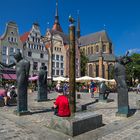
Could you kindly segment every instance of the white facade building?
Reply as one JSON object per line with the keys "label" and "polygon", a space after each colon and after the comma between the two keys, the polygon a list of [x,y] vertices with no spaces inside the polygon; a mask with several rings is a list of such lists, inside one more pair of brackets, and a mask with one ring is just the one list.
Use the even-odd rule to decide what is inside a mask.
{"label": "white facade building", "polygon": [[28,32],[26,32],[22,37],[21,35],[21,39],[23,43],[23,52],[25,59],[28,59],[26,60],[30,61],[30,75],[37,75],[39,70],[42,65],[46,65],[48,69],[48,52],[43,43],[39,27],[40,26],[36,23],[35,22],[32,26],[31,30]]}

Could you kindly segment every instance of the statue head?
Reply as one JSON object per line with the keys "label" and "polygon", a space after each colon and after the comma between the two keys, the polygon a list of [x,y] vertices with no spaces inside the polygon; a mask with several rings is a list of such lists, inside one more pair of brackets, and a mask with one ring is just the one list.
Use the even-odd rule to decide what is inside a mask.
{"label": "statue head", "polygon": [[22,58],[22,54],[19,52],[18,52],[14,54],[14,57],[17,62],[19,62]]}
{"label": "statue head", "polygon": [[46,70],[47,70],[47,66],[43,66],[43,69]]}

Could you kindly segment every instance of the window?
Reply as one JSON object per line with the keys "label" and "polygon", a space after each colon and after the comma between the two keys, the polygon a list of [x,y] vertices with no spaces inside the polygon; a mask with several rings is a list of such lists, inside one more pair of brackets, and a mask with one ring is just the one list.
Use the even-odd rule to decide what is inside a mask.
{"label": "window", "polygon": [[91,54],[93,54],[93,47],[91,47]]}
{"label": "window", "polygon": [[92,77],[93,77],[93,68],[91,63],[89,66],[89,76]]}
{"label": "window", "polygon": [[38,63],[37,62],[33,62],[33,70],[37,70],[38,68]]}
{"label": "window", "polygon": [[44,54],[42,52],[40,55],[40,58],[44,58]]}
{"label": "window", "polygon": [[52,58],[53,56],[53,60],[55,60],[55,54],[53,54]]}
{"label": "window", "polygon": [[61,68],[63,68],[63,63],[61,63]]}
{"label": "window", "polygon": [[10,64],[14,63],[14,61],[11,57],[10,62]]}
{"label": "window", "polygon": [[17,49],[17,52],[20,52],[20,49]]}
{"label": "window", "polygon": [[56,67],[59,68],[59,62],[56,62]]}
{"label": "window", "polygon": [[56,70],[56,75],[59,75],[59,70]]}
{"label": "window", "polygon": [[8,37],[8,41],[10,42],[10,37]]}
{"label": "window", "polygon": [[4,46],[2,52],[3,55],[6,55],[7,53],[7,47]]}
{"label": "window", "polygon": [[99,52],[99,47],[100,46],[96,45],[96,52]]}
{"label": "window", "polygon": [[11,57],[14,53],[14,48],[10,48],[10,55]]}
{"label": "window", "polygon": [[103,52],[106,52],[106,45],[103,45]]}
{"label": "window", "polygon": [[32,52],[29,51],[28,54],[29,58],[30,57],[32,56]]}
{"label": "window", "polygon": [[45,66],[45,63],[41,63],[41,66]]}
{"label": "window", "polygon": [[64,71],[62,69],[61,71],[61,75],[63,76],[64,75]]}
{"label": "window", "polygon": [[6,63],[6,58],[2,58],[2,61],[5,65]]}
{"label": "window", "polygon": [[90,47],[88,47],[88,54],[90,54]]}
{"label": "window", "polygon": [[28,48],[30,49],[30,44],[28,44]]}
{"label": "window", "polygon": [[84,47],[83,49],[83,54],[85,55],[86,54],[85,49]]}
{"label": "window", "polygon": [[56,55],[56,60],[59,60],[59,55]]}
{"label": "window", "polygon": [[99,75],[99,65],[96,65],[96,77],[100,76]]}
{"label": "window", "polygon": [[13,42],[13,37],[11,37],[11,42]]}
{"label": "window", "polygon": [[17,42],[17,39],[15,37],[14,42]]}
{"label": "window", "polygon": [[52,63],[53,69],[55,66],[55,62]]}
{"label": "window", "polygon": [[52,74],[55,75],[55,70],[53,68]]}
{"label": "window", "polygon": [[63,56],[61,54],[61,61],[63,61]]}

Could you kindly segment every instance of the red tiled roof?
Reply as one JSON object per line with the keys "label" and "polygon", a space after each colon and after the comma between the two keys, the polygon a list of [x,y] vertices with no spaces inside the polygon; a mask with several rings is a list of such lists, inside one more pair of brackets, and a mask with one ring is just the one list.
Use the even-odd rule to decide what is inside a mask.
{"label": "red tiled roof", "polygon": [[61,28],[60,24],[55,23],[53,26],[52,30],[63,32],[62,28]]}
{"label": "red tiled roof", "polygon": [[23,34],[20,38],[21,41],[24,42],[28,39],[29,32],[27,32]]}
{"label": "red tiled roof", "polygon": [[52,47],[51,46],[50,42],[49,44],[48,42],[45,47],[48,48]]}

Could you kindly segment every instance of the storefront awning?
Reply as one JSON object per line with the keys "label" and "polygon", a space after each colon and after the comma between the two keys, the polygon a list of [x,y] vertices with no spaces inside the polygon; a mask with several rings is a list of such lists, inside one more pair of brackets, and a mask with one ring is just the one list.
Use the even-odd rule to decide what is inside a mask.
{"label": "storefront awning", "polygon": [[16,74],[2,74],[2,78],[4,79],[11,80],[16,80]]}

